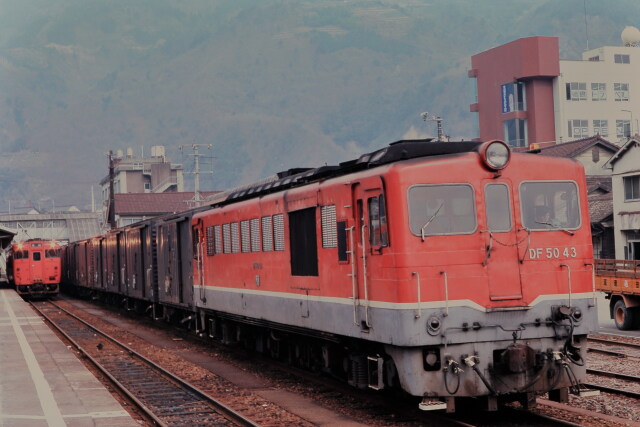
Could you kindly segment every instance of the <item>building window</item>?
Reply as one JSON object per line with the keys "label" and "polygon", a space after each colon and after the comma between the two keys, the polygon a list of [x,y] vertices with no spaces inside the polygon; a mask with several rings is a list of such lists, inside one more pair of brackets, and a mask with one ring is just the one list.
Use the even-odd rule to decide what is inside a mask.
{"label": "building window", "polygon": [[578,101],[587,100],[587,94],[586,83],[574,82],[566,83],[566,100]]}
{"label": "building window", "polygon": [[616,120],[616,136],[619,138],[630,137],[631,135],[631,130],[630,126],[631,124],[630,120]]}
{"label": "building window", "polygon": [[592,99],[592,101],[606,101],[607,97],[606,96],[606,84],[604,83],[591,83]]}
{"label": "building window", "polygon": [[503,122],[505,139],[510,146],[515,147],[523,147],[527,146],[526,119],[511,119]]}
{"label": "building window", "polygon": [[600,57],[598,56],[593,56],[595,57],[591,57],[587,60],[594,62],[598,62],[600,59]]}
{"label": "building window", "polygon": [[601,136],[606,137],[608,136],[608,121],[606,120],[593,120],[593,130],[594,134],[597,134]]}
{"label": "building window", "polygon": [[144,182],[144,188],[145,190],[149,190],[151,189],[151,185],[150,182]]}
{"label": "building window", "polygon": [[640,175],[634,175],[636,176],[623,177],[623,180],[625,192],[625,201],[638,200],[640,199]]}
{"label": "building window", "polygon": [[593,147],[595,148],[592,148],[592,160],[595,164],[596,163],[600,160],[600,152],[598,148],[597,147]]}
{"label": "building window", "polygon": [[568,120],[568,136],[574,138],[581,138],[588,137],[588,120]]}
{"label": "building window", "polygon": [[620,64],[630,64],[630,55],[626,54],[615,54],[614,57],[614,62]]}
{"label": "building window", "polygon": [[629,84],[627,83],[614,83],[614,91],[615,101],[629,101]]}
{"label": "building window", "polygon": [[514,111],[523,111],[526,109],[525,100],[525,88],[524,83],[520,82],[506,84],[501,86],[502,101],[502,112],[506,113]]}

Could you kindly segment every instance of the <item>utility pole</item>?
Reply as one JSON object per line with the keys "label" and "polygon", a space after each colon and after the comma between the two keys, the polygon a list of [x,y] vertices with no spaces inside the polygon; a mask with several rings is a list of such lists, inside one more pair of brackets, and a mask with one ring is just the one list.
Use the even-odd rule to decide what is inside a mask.
{"label": "utility pole", "polygon": [[113,157],[113,153],[111,149],[108,154],[109,164],[109,197],[108,218],[108,222],[112,230],[117,226],[115,218],[115,193],[114,189],[115,171],[115,167]]}
{"label": "utility pole", "polygon": [[[195,207],[200,207],[204,199],[201,197],[200,190],[200,173],[213,173],[213,171],[207,172],[200,172],[200,159],[203,155],[199,153],[200,147],[204,147],[208,149],[212,149],[212,144],[197,144],[195,143],[190,145],[193,150],[193,154],[189,154],[194,157],[194,198],[191,200],[195,202]],[[181,150],[186,146],[182,145],[178,148]]]}
{"label": "utility pole", "polygon": [[439,116],[434,116],[434,115],[427,112],[424,112],[420,114],[424,122],[433,121],[435,121],[437,125],[437,141],[441,142],[442,140],[443,142],[443,132],[442,123],[443,119]]}

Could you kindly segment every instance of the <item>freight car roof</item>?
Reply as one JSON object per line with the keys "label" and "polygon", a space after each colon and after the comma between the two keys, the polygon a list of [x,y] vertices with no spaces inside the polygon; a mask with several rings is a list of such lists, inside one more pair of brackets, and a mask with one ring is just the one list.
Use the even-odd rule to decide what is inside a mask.
{"label": "freight car roof", "polygon": [[432,141],[432,139],[421,139],[419,140],[402,140],[392,143],[387,147],[362,155],[356,159],[341,163],[336,166],[324,166],[313,169],[298,168],[278,173],[273,179],[221,193],[209,199],[211,204],[225,204],[254,197],[316,181],[325,178],[345,175],[353,172],[408,159],[441,155],[446,155],[476,151],[482,143],[470,141],[448,142]]}

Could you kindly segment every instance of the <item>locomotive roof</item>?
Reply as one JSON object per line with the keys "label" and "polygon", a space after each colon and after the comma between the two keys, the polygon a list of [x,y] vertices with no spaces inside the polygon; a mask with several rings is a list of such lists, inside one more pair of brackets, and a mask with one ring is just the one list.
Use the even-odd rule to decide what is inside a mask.
{"label": "locomotive roof", "polygon": [[454,154],[477,151],[482,142],[469,141],[449,142],[434,141],[430,139],[421,139],[417,140],[401,140],[392,143],[387,147],[362,155],[355,159],[332,166],[324,166],[317,168],[297,168],[281,172],[267,180],[221,193],[209,199],[211,204],[225,204],[263,195],[327,178],[339,176],[382,165],[415,158]]}

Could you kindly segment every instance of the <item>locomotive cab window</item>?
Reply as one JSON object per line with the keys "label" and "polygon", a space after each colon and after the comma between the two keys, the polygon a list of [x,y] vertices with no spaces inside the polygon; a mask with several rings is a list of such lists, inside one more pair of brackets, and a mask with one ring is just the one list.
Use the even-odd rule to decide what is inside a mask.
{"label": "locomotive cab window", "polygon": [[370,232],[369,239],[370,237],[370,243],[372,247],[386,247],[389,245],[387,221],[384,195],[373,197],[368,199],[369,222]]}
{"label": "locomotive cab window", "polygon": [[485,202],[488,230],[492,232],[506,232],[511,230],[512,226],[511,210],[509,193],[509,189],[507,185],[500,183],[490,184],[485,186]]}
{"label": "locomotive cab window", "polygon": [[41,252],[33,252],[33,258],[32,256],[33,261],[40,261],[41,259]]}
{"label": "locomotive cab window", "polygon": [[473,188],[467,184],[443,184],[441,185],[416,185],[409,188],[408,193],[409,215],[410,231],[417,236],[468,234],[474,233],[477,227],[474,193]]}
{"label": "locomotive cab window", "polygon": [[535,231],[560,229],[565,230],[577,229],[581,223],[577,186],[575,182],[565,181],[537,181],[533,182],[523,182],[520,187],[521,212],[523,224],[526,228]]}

